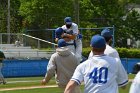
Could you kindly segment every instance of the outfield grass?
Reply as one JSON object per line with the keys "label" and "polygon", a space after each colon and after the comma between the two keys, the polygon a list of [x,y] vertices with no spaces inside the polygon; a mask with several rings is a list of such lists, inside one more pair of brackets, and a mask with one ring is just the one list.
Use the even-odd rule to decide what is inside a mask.
{"label": "outfield grass", "polygon": [[[26,77],[24,78],[7,78],[6,80],[9,82],[15,82],[15,83],[9,83],[5,85],[0,85],[0,89],[6,88],[25,87],[35,86],[39,86],[42,84],[40,83],[43,78],[44,77]],[[31,89],[17,90],[4,91],[0,91],[0,93],[62,93],[62,90],[58,89],[60,88],[55,87],[53,88],[43,88]],[[124,90],[120,88],[119,91],[119,93],[129,93],[130,84],[132,83],[128,83],[128,85],[126,89]],[[55,80],[54,78],[47,84],[50,85],[55,85]],[[130,74],[128,75],[129,79],[133,79],[135,76],[136,75]],[[83,92],[84,87],[82,84],[81,89]],[[30,81],[28,82],[22,82],[24,81]],[[18,81],[20,82],[16,82],[14,81]]]}
{"label": "outfield grass", "polygon": [[128,74],[129,79],[133,79],[135,76],[135,74]]}
{"label": "outfield grass", "polygon": [[62,93],[63,91],[58,88],[41,88],[37,89],[31,89],[21,90],[17,90],[5,91],[1,91],[0,93]]}
{"label": "outfield grass", "polygon": [[[62,93],[64,92],[57,87],[53,87],[55,88],[41,88],[33,89],[19,90],[3,91],[0,91],[0,93]],[[125,90],[119,89],[119,93],[128,93],[130,85],[130,82]],[[81,90],[83,91],[84,87],[85,86],[81,86]],[[83,92],[82,91],[82,93],[83,93]]]}
{"label": "outfield grass", "polygon": [[[6,78],[7,83],[8,82],[10,82],[5,85],[0,84],[2,85],[0,85],[0,89],[4,88],[8,88],[21,87],[25,87],[36,86],[40,86],[41,84],[41,80],[45,77],[26,77],[22,78]],[[50,80],[49,85],[55,85],[56,83],[55,84],[55,79],[54,78]],[[28,81],[29,82],[24,82],[24,81]],[[11,82],[13,82],[13,83],[9,83]]]}

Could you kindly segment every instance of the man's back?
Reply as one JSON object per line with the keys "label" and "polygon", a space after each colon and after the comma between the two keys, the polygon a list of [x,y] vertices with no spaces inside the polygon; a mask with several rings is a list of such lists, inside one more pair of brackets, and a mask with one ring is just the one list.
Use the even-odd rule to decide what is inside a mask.
{"label": "man's back", "polygon": [[125,86],[125,85],[128,81],[127,73],[126,72],[120,61],[120,59],[111,57],[104,54],[104,51],[106,47],[106,43],[105,39],[102,36],[97,35],[93,36],[91,40],[90,45],[92,47],[92,51],[94,54],[95,55],[86,61],[77,66],[77,67],[71,79],[67,85],[64,93],[72,93],[72,91],[75,87],[79,85],[84,81],[85,85],[85,88],[84,93],[118,93],[118,86]]}
{"label": "man's back", "polygon": [[118,53],[116,49],[113,48],[107,44],[106,43],[106,48],[104,52],[104,54],[105,54],[111,57],[116,58],[120,58]]}
{"label": "man's back", "polygon": [[[59,39],[58,42],[58,48],[56,49],[56,53],[54,53],[51,57],[47,66],[47,71],[45,77],[42,81],[43,86],[44,85],[49,82],[50,79],[55,75],[57,85],[63,90],[64,90],[68,82],[72,76],[76,67],[78,66],[80,62],[77,59],[75,55],[71,52],[70,51],[68,47],[66,46],[68,45],[64,39]],[[80,93],[80,87],[76,87],[73,91],[72,93]]]}
{"label": "man's back", "polygon": [[48,75],[50,74],[54,74],[50,72],[53,72],[51,71],[55,72],[53,70],[56,70],[57,78],[56,76],[56,81],[59,81],[57,82],[60,87],[65,87],[68,82],[73,74],[75,69],[79,63],[77,60],[76,56],[71,52],[70,52],[68,48],[57,48],[56,51],[57,52],[53,54],[49,62],[48,66],[47,70],[48,68]]}
{"label": "man's back", "polygon": [[[85,92],[83,93],[118,93],[118,85],[121,84],[126,83],[128,79],[127,80],[127,75],[121,64],[118,59],[118,63],[114,58],[107,56],[103,55],[101,56],[95,56],[91,58],[79,65],[75,71],[74,75],[73,75],[72,79],[80,81],[84,80],[85,84]],[[81,72],[80,73],[78,72],[77,71],[77,70]],[[80,76],[80,80],[79,78]],[[84,77],[81,77],[82,76]]]}

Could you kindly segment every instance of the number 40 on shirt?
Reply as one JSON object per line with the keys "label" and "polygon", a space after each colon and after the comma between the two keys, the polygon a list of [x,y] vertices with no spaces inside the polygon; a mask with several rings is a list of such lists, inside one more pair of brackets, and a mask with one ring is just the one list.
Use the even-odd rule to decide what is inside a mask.
{"label": "number 40 on shirt", "polygon": [[96,67],[96,69],[95,67],[89,75],[89,79],[93,79],[93,83],[100,83],[105,84],[107,82],[108,74],[108,68],[107,67],[103,67],[99,68]]}

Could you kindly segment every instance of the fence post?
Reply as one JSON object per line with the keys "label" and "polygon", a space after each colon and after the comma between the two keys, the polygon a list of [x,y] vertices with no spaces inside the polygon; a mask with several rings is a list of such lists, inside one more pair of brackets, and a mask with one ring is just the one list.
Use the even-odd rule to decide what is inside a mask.
{"label": "fence post", "polygon": [[0,32],[0,44],[2,44],[2,34]]}
{"label": "fence post", "polygon": [[128,58],[126,58],[127,69],[127,73],[129,73],[128,70]]}
{"label": "fence post", "polygon": [[[55,39],[55,32],[56,31],[52,30],[52,42],[55,42],[54,37]],[[52,46],[55,50],[55,45],[53,45]]]}
{"label": "fence post", "polygon": [[114,35],[115,31],[115,28],[113,24],[113,42],[112,46],[115,47],[115,43],[114,45],[115,39]]}
{"label": "fence post", "polygon": [[37,49],[37,57],[39,57],[39,51]]}
{"label": "fence post", "polygon": [[39,50],[40,48],[40,41],[38,39],[38,43],[37,46]]}

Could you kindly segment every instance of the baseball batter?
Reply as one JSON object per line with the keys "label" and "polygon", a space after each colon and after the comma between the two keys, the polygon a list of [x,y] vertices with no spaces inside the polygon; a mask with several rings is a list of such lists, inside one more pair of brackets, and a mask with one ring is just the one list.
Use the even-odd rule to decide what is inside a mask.
{"label": "baseball batter", "polygon": [[72,93],[72,91],[76,86],[80,85],[83,80],[85,84],[85,86],[84,93],[118,93],[118,86],[123,87],[127,84],[128,80],[127,74],[121,63],[119,59],[111,57],[108,56],[104,54],[105,46],[106,48],[106,43],[103,37],[98,35],[96,35],[92,37],[91,41],[92,51],[94,54],[95,55],[91,58],[87,60],[79,65],[78,66],[75,71],[71,79],[67,85],[64,93]]}
{"label": "baseball batter", "polygon": [[139,93],[140,91],[140,70],[136,75],[133,81],[132,82],[129,93]]}

